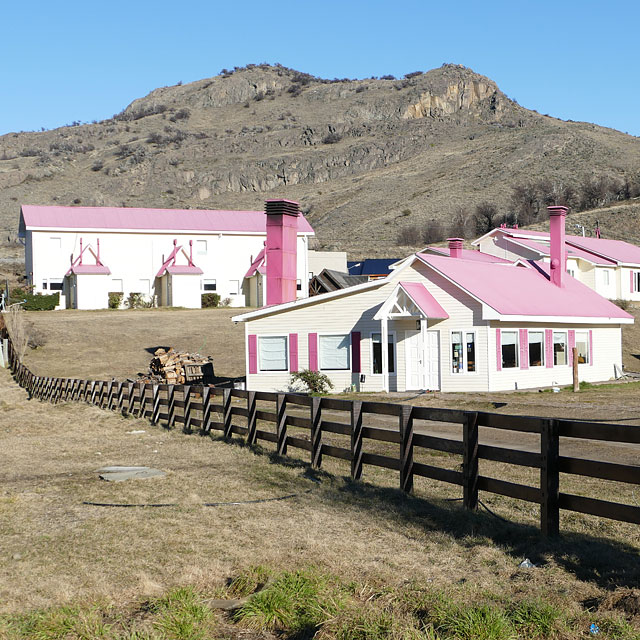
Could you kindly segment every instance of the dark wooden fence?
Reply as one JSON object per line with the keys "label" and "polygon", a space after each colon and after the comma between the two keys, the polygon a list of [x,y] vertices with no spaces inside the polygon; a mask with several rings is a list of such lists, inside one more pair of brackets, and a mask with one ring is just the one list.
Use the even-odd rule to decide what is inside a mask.
{"label": "dark wooden fence", "polygon": [[[381,402],[354,401],[335,398],[217,388],[199,385],[176,385],[84,380],[37,376],[21,363],[9,341],[9,364],[17,381],[35,398],[49,402],[80,401],[150,420],[152,424],[163,423],[171,427],[179,425],[188,433],[196,429],[204,434],[219,430],[225,437],[242,436],[250,445],[262,441],[273,443],[278,454],[286,455],[290,448],[307,451],[313,467],[320,468],[324,456],[350,461],[352,478],[361,479],[365,464],[398,471],[401,489],[410,493],[416,476],[459,485],[462,489],[464,507],[476,510],[479,490],[540,504],[540,528],[545,536],[559,534],[559,509],[640,524],[640,507],[560,492],[560,473],[640,485],[640,466],[621,464],[563,456],[559,452],[559,438],[563,437],[620,443],[640,444],[640,427],[579,421],[419,407]],[[479,427],[540,435],[540,452],[518,450],[478,443]],[[479,474],[479,459],[539,469],[539,486],[529,486]],[[414,453],[433,450],[462,456],[461,470],[454,470],[414,461]],[[461,425],[462,441],[415,432],[415,421]],[[365,440],[398,445],[396,456],[364,451]],[[390,416],[397,420],[397,428],[369,426],[366,418],[372,416]],[[328,442],[332,435],[347,436],[350,446],[337,446]],[[263,427],[265,423],[275,425],[270,431]],[[257,407],[266,403],[274,410]]]}

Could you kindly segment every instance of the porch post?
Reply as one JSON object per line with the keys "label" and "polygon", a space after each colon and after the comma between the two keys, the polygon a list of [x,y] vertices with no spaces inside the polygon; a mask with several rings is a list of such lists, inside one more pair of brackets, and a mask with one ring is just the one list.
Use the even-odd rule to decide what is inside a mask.
{"label": "porch post", "polygon": [[383,385],[383,390],[388,393],[389,389],[389,373],[388,350],[388,318],[386,315],[381,321],[381,347],[382,363]]}
{"label": "porch post", "polygon": [[422,348],[420,356],[422,388],[423,390],[430,386],[430,381],[427,380],[427,375],[426,371],[427,367],[427,318],[421,316],[420,320],[421,340]]}

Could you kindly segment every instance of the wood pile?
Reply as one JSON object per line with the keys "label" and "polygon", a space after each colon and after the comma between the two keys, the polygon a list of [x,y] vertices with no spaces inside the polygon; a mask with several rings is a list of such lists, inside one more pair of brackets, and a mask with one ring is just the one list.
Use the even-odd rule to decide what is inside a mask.
{"label": "wood pile", "polygon": [[148,382],[161,382],[171,384],[203,383],[208,384],[213,382],[213,357],[179,351],[172,349],[167,350],[160,348],[155,351],[149,367]]}

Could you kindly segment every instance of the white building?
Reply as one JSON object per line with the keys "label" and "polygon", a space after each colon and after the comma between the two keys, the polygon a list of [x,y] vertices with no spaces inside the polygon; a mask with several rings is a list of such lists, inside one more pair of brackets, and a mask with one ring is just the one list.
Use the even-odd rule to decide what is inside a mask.
{"label": "white building", "polygon": [[[24,240],[27,279],[37,293],[61,292],[61,306],[86,309],[108,307],[108,292],[121,292],[125,300],[132,293],[141,293],[146,300],[154,297],[159,304],[200,308],[201,293],[217,293],[233,307],[263,304],[250,294],[250,282],[245,276],[255,258],[264,250],[267,239],[267,214],[263,211],[186,210],[97,207],[74,207],[22,205],[20,220],[20,233]],[[297,297],[308,296],[308,242],[314,231],[304,217],[299,214],[296,238]]]}

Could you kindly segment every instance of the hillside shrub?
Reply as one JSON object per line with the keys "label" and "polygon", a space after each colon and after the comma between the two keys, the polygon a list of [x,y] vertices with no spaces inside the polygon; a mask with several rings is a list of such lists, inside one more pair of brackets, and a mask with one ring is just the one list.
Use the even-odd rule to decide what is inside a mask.
{"label": "hillside shrub", "polygon": [[117,309],[121,306],[124,295],[122,292],[108,292],[108,308],[113,309]]}
{"label": "hillside shrub", "polygon": [[294,385],[299,382],[304,385],[309,393],[316,394],[325,394],[329,392],[329,390],[335,388],[329,377],[325,374],[318,371],[312,371],[308,369],[305,369],[301,371],[291,373],[291,384]]}
{"label": "hillside shrub", "polygon": [[421,227],[417,225],[411,225],[403,227],[399,232],[397,239],[397,244],[403,246],[412,246],[420,244],[423,231]]}
{"label": "hillside shrub", "polygon": [[334,144],[338,142],[342,139],[342,137],[339,133],[332,131],[331,131],[322,139],[322,143],[325,144]]}
{"label": "hillside shrub", "polygon": [[220,305],[221,298],[220,294],[216,293],[202,293],[201,296],[201,304],[202,308],[214,308]]}
{"label": "hillside shrub", "polygon": [[630,306],[630,302],[629,300],[621,299],[616,299],[611,301],[620,308],[624,310],[628,310]]}
{"label": "hillside shrub", "polygon": [[21,305],[25,310],[35,311],[40,310],[53,310],[59,303],[60,296],[58,292],[46,295],[40,294],[34,294],[28,287],[18,287],[11,290],[9,304],[25,303]]}

